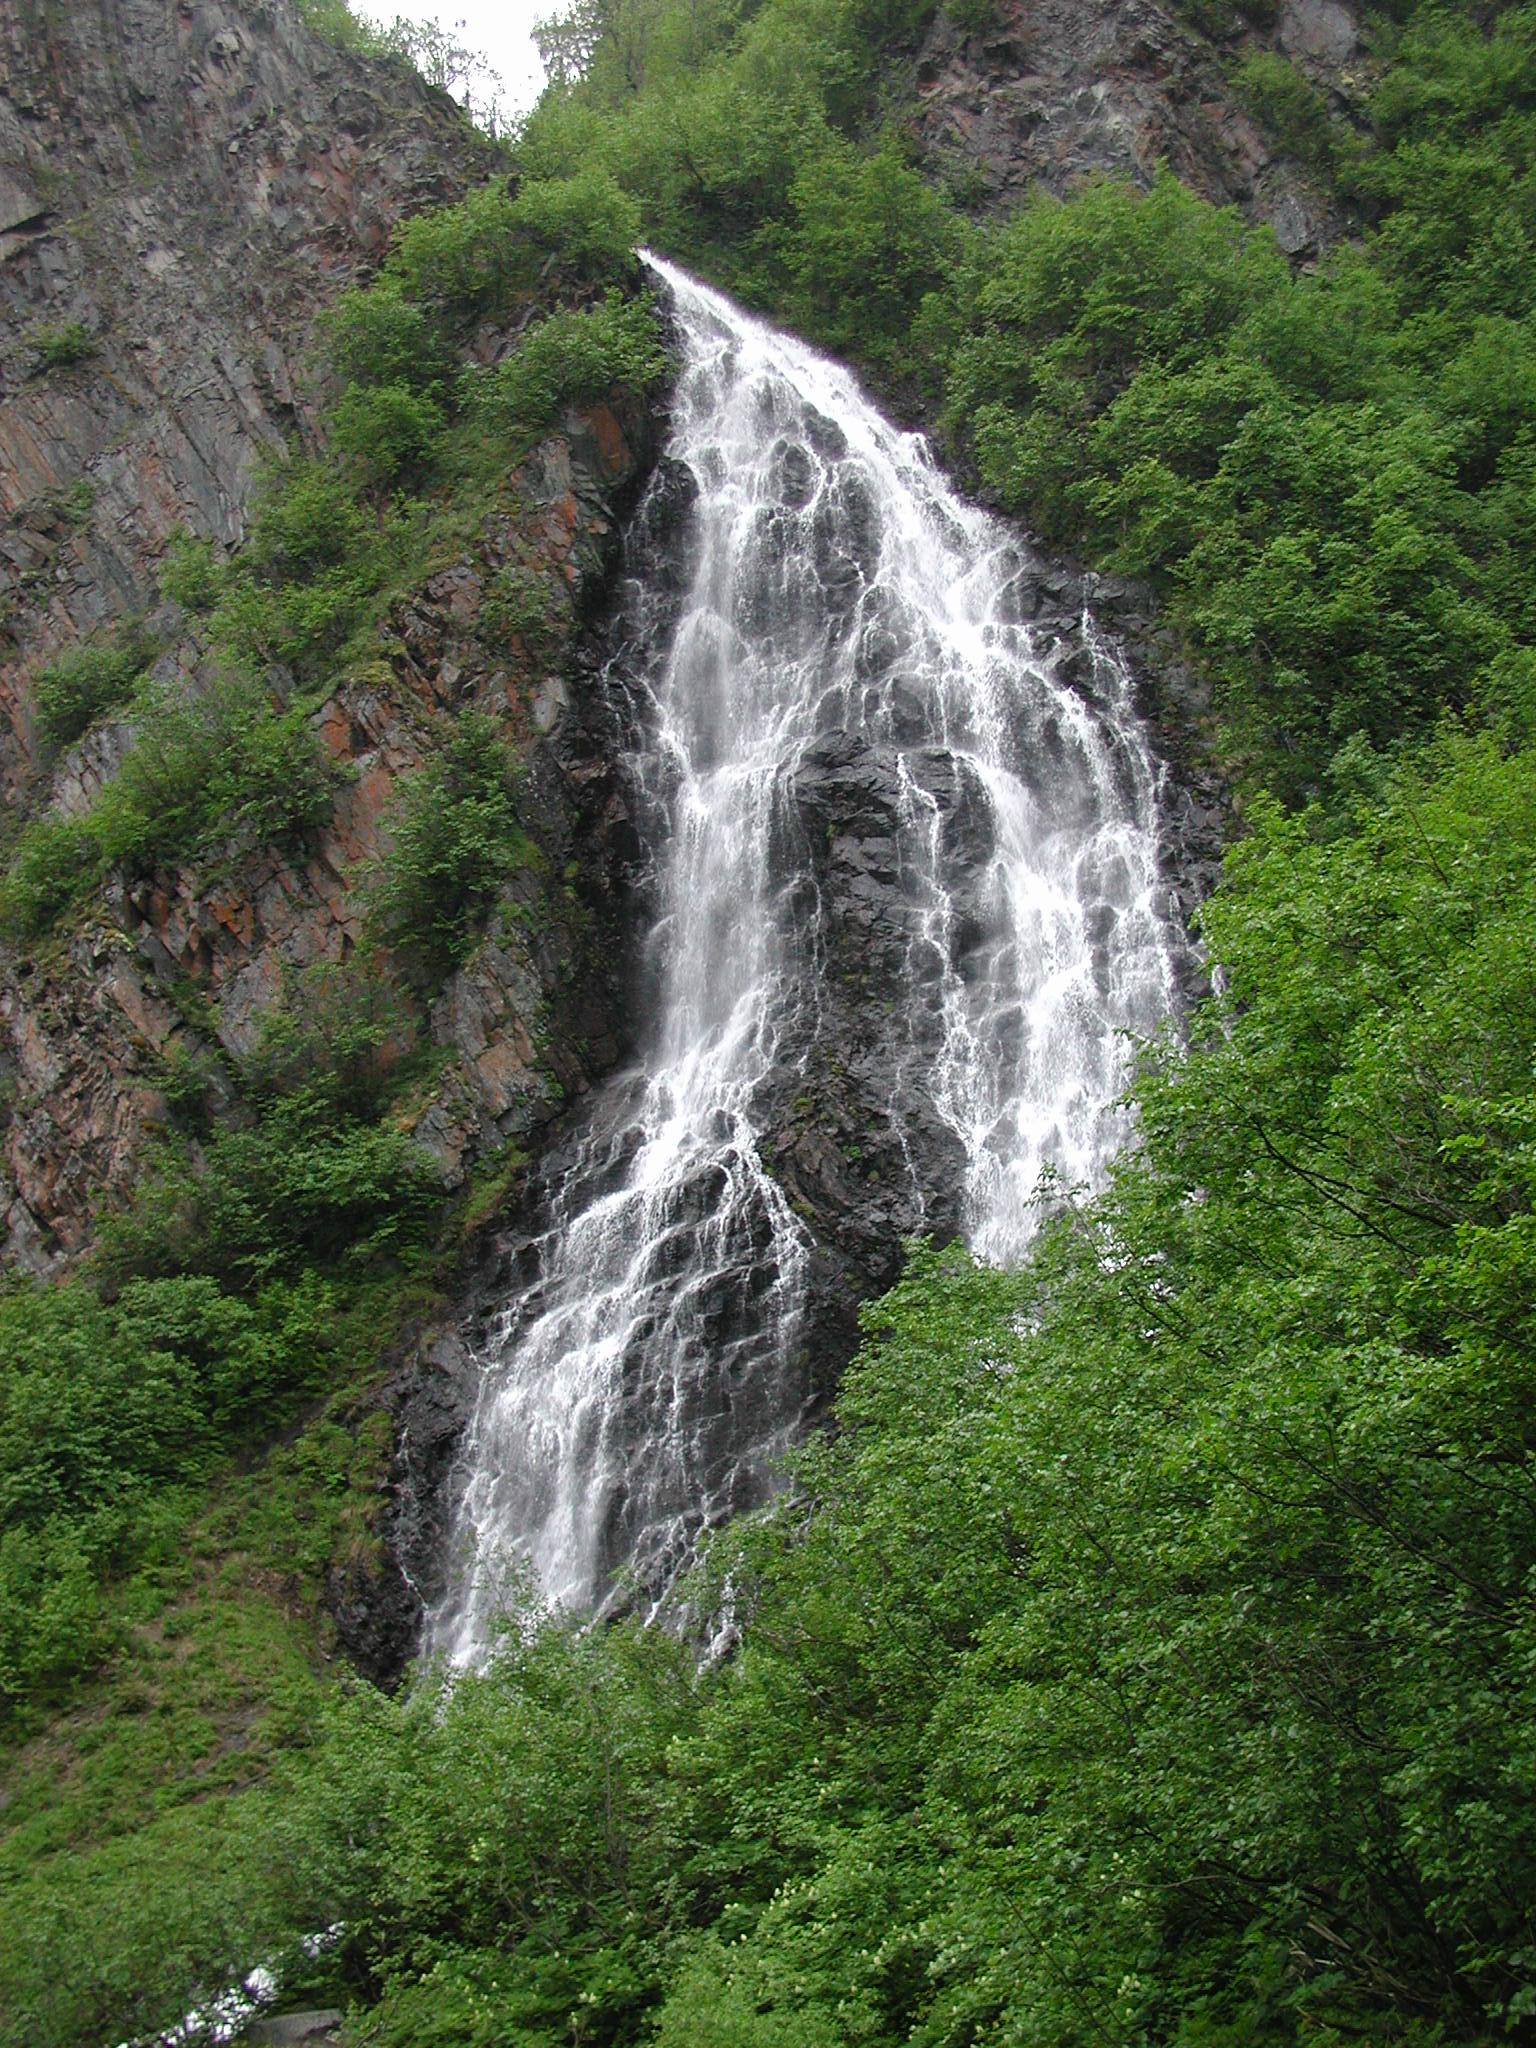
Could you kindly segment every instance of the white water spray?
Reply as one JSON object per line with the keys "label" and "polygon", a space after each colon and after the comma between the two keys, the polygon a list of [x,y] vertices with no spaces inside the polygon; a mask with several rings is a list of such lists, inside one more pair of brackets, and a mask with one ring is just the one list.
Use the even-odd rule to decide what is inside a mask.
{"label": "white water spray", "polygon": [[1074,685],[1056,672],[1072,648],[1031,633],[1021,596],[1030,580],[1017,540],[986,514],[957,500],[919,439],[888,425],[845,371],[654,258],[672,299],[683,352],[669,453],[696,484],[685,593],[674,623],[660,595],[638,591],[633,637],[645,649],[643,738],[633,765],[640,811],[652,821],[659,915],[648,944],[655,996],[636,1067],[603,1090],[532,1255],[536,1276],[501,1315],[467,1445],[449,1593],[430,1626],[429,1646],[468,1663],[488,1644],[509,1558],[530,1562],[549,1601],[581,1612],[603,1604],[620,1572],[655,1599],[687,1558],[698,1529],[764,1497],[774,1460],[795,1436],[805,1395],[795,1356],[806,1313],[811,1241],[760,1150],[760,1105],[777,1068],[816,1040],[818,890],[807,878],[802,785],[829,742],[880,763],[895,855],[869,879],[902,932],[901,995],[889,1018],[893,1116],[915,1102],[947,1128],[961,1166],[967,1240],[988,1260],[1016,1260],[1036,1227],[1041,1174],[1092,1185],[1123,1136],[1130,1035],[1152,1031],[1175,1003],[1177,941],[1155,855],[1157,776],[1119,665],[1085,624]]}

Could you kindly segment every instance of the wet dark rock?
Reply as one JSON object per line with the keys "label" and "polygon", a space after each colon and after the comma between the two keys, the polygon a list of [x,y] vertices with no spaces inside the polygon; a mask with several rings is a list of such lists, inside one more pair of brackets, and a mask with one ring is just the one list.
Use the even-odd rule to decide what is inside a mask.
{"label": "wet dark rock", "polygon": [[354,1666],[376,1684],[393,1686],[417,1647],[423,1613],[440,1592],[449,1558],[448,1510],[454,1495],[452,1475],[478,1384],[478,1366],[459,1331],[429,1330],[408,1341],[382,1397],[395,1419],[395,1444],[376,1526],[381,1540],[371,1555],[332,1566],[327,1574],[326,1601],[341,1645]]}

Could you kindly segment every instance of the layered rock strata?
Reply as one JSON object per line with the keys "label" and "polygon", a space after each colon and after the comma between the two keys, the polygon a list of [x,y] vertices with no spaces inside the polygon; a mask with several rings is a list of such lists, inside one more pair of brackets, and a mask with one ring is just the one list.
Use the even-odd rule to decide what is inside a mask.
{"label": "layered rock strata", "polygon": [[[286,2],[99,0],[64,11],[29,0],[0,4],[0,229],[0,788],[11,808],[78,815],[111,779],[133,737],[126,722],[100,724],[44,774],[31,721],[31,681],[46,663],[96,629],[144,613],[172,647],[162,676],[197,675],[197,633],[156,595],[157,566],[174,532],[239,544],[262,461],[289,444],[312,445],[319,392],[310,355],[316,313],[380,259],[395,225],[415,209],[451,200],[492,169],[492,152],[453,105],[400,65],[352,56],[316,41]],[[491,713],[525,762],[522,809],[540,859],[515,878],[488,945],[441,990],[426,1027],[441,1051],[432,1087],[403,1113],[454,1188],[478,1156],[526,1136],[618,1055],[609,843],[623,847],[609,751],[565,679],[573,636],[600,603],[614,560],[615,521],[651,460],[652,421],[599,406],[571,418],[523,462],[463,559],[436,572],[390,620],[388,663],[341,681],[314,721],[339,772],[334,813],[299,854],[266,848],[237,855],[218,872],[174,868],[113,892],[63,940],[0,961],[0,1076],[9,1112],[0,1144],[0,1242],[13,1263],[44,1271],[88,1246],[100,1204],[130,1188],[166,1110],[158,1083],[168,1057],[205,1044],[240,1057],[296,973],[349,955],[361,931],[360,882],[386,842],[393,791],[425,757],[433,715],[473,706]],[[485,585],[509,564],[565,591],[565,628],[535,646],[485,635],[478,622]],[[80,360],[43,371],[42,338],[70,327],[85,337]],[[474,340],[491,362],[511,340],[491,327]]]}
{"label": "layered rock strata", "polygon": [[[1213,204],[1232,204],[1273,228],[1282,250],[1300,261],[1315,255],[1343,226],[1336,204],[1302,164],[1269,136],[1234,88],[1231,72],[1240,57],[1255,49],[1278,49],[1345,112],[1359,91],[1363,75],[1358,22],[1341,0],[1283,0],[1274,10],[1255,5],[1219,49],[1175,7],[1156,0],[997,0],[987,9],[938,13],[914,57],[913,80],[918,106],[913,133],[931,158],[978,182],[987,204],[1001,211],[1040,189],[1061,196],[1092,176],[1117,176],[1146,186],[1161,165]],[[963,25],[978,12],[986,17],[980,25]]]}

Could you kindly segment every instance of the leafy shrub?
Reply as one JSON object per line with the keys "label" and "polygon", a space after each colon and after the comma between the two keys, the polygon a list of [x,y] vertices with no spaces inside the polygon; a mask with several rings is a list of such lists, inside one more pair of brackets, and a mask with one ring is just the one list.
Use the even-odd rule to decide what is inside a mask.
{"label": "leafy shrub", "polygon": [[248,544],[250,561],[264,574],[278,582],[298,582],[351,563],[368,552],[376,532],[375,523],[345,478],[317,461],[295,461],[274,472],[260,498]]}
{"label": "leafy shrub", "polygon": [[516,227],[537,249],[551,254],[580,277],[594,281],[620,280],[634,270],[634,249],[641,236],[641,208],[604,168],[594,167],[567,178],[525,180],[518,189],[511,216]]}
{"label": "leafy shrub", "polygon": [[617,386],[641,393],[659,381],[665,367],[650,298],[627,302],[611,291],[601,307],[556,312],[527,330],[513,354],[492,372],[476,375],[467,388],[472,414],[493,430],[516,441],[532,440],[555,423],[564,406],[609,397]]}
{"label": "leafy shrub", "polygon": [[34,374],[43,375],[76,365],[90,358],[97,350],[96,338],[84,322],[76,319],[57,324],[39,324],[28,331],[27,340],[34,357]]}
{"label": "leafy shrub", "polygon": [[107,1307],[78,1281],[50,1287],[12,1281],[0,1296],[0,1545],[6,1623],[0,1626],[0,1717],[96,1661],[115,1635],[102,1609],[97,1584],[101,1570],[129,1553],[136,1516],[150,1490],[193,1475],[209,1441],[192,1362],[135,1332],[131,1316]]}
{"label": "leafy shrub", "polygon": [[527,244],[516,233],[515,206],[503,183],[493,182],[468,195],[460,204],[419,215],[403,224],[396,232],[384,276],[409,299],[440,307],[458,317],[483,316],[506,308],[532,277]]}
{"label": "leafy shrub", "polygon": [[64,1694],[72,1681],[100,1663],[120,1640],[121,1630],[102,1585],[93,1532],[61,1523],[35,1528],[12,1526],[0,1530],[0,1728],[13,1719],[25,1723],[28,1711]]}
{"label": "leafy shrub", "polygon": [[480,712],[466,712],[456,720],[441,746],[418,771],[402,779],[396,798],[391,843],[371,882],[371,917],[380,937],[430,981],[438,981],[467,956],[508,875],[531,859],[532,849],[518,823],[513,788],[517,768],[492,719]]}
{"label": "leafy shrub", "polygon": [[418,1243],[442,1189],[430,1156],[391,1126],[338,1115],[321,1087],[270,1100],[250,1127],[220,1130],[203,1146],[168,1145],[127,1210],[102,1226],[105,1269],[117,1277],[207,1274],[234,1290],[258,1292],[273,1282],[272,1302],[302,1310],[303,1302],[283,1276],[331,1261],[359,1270]]}
{"label": "leafy shrub", "polygon": [[414,392],[429,392],[447,379],[452,359],[437,322],[428,311],[405,296],[400,280],[387,279],[372,286],[348,291],[319,320],[319,330],[329,365],[347,384],[367,386],[402,386]]}
{"label": "leafy shrub", "polygon": [[295,1273],[237,1299],[206,1273],[131,1280],[122,1286],[114,1306],[119,1322],[140,1349],[165,1349],[187,1360],[196,1371],[197,1399],[210,1431],[223,1442],[254,1422],[259,1426],[274,1413],[290,1410],[296,1397],[310,1394],[322,1380],[335,1349],[336,1286],[313,1269]]}
{"label": "leafy shrub", "polygon": [[[379,589],[390,575],[403,542],[399,522],[377,516],[360,498],[356,478],[319,462],[298,461],[278,471],[267,482],[238,573],[230,575],[209,627],[217,643],[246,661],[293,666],[308,676],[321,673],[374,610]],[[413,413],[404,437],[420,432],[429,413]]]}
{"label": "leafy shrub", "polygon": [[184,532],[171,536],[160,566],[159,587],[162,595],[191,614],[200,615],[213,610],[223,587],[223,570],[214,543]]}
{"label": "leafy shrub", "polygon": [[174,1042],[160,1060],[155,1079],[173,1126],[187,1135],[204,1136],[211,1127],[215,1109],[228,1101],[231,1090],[222,1057],[208,1048]]}
{"label": "leafy shrub", "polygon": [[385,565],[382,557],[371,562],[345,565],[298,580],[281,583],[257,579],[247,571],[232,576],[210,622],[213,638],[238,660],[257,665],[288,668],[308,683],[328,677],[350,643],[376,611],[375,601]]}
{"label": "leafy shrub", "polygon": [[89,477],[81,476],[61,492],[49,494],[46,502],[55,508],[60,518],[73,530],[79,530],[88,523],[97,499],[98,491],[95,482]]}
{"label": "leafy shrub", "polygon": [[369,481],[378,485],[420,479],[429,471],[445,427],[445,413],[434,398],[403,384],[380,384],[347,390],[330,416],[330,444],[335,451],[352,459]]}
{"label": "leafy shrub", "polygon": [[135,744],[88,822],[105,861],[141,866],[221,847],[236,851],[295,842],[329,818],[337,770],[303,709],[276,709],[264,687],[236,673],[224,673],[189,691],[168,692],[147,704],[136,728]]}
{"label": "leafy shrub", "polygon": [[15,944],[39,937],[96,882],[104,868],[99,848],[88,823],[47,815],[29,822],[19,835],[0,883],[0,929]]}
{"label": "leafy shrub", "polygon": [[800,172],[789,192],[793,224],[783,233],[782,248],[797,315],[827,345],[846,352],[856,349],[877,366],[888,369],[913,365],[909,335],[922,298],[945,287],[961,252],[962,230],[952,208],[903,158],[889,140],[871,156],[862,158],[847,145],[828,149]]}
{"label": "leafy shrub", "polygon": [[150,1343],[131,1342],[125,1320],[81,1285],[14,1292],[3,1305],[8,1339],[4,1413],[0,1429],[0,1521],[40,1528],[62,1514],[89,1513],[123,1506],[123,1489],[133,1481],[173,1479],[205,1432],[190,1359]]}
{"label": "leafy shrub", "polygon": [[129,626],[108,640],[76,649],[40,671],[31,684],[31,709],[34,728],[44,761],[50,761],[82,735],[104,712],[127,704],[157,649],[139,629]]}
{"label": "leafy shrub", "polygon": [[369,2018],[369,2040],[397,2045],[630,2039],[653,1990],[667,1855],[666,1787],[657,1762],[688,1725],[694,1690],[688,1653],[663,1633],[627,1626],[588,1635],[562,1626],[536,1627],[526,1607],[509,1614],[509,1630],[488,1669],[390,1701],[365,1690],[334,1700],[322,1745],[280,1822],[293,1876],[291,1912],[346,1926],[338,1961],[353,1985],[387,1984],[383,2007]]}

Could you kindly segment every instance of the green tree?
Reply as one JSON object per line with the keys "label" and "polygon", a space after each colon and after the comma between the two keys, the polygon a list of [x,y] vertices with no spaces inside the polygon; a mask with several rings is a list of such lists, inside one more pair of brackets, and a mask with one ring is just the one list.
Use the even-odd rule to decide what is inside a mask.
{"label": "green tree", "polygon": [[791,305],[801,323],[831,347],[848,353],[856,349],[880,368],[910,370],[916,367],[910,341],[911,326],[926,295],[943,289],[959,257],[963,233],[954,212],[888,140],[867,158],[846,145],[835,145],[811,160],[799,173],[789,191],[791,224],[784,236],[783,255],[792,290]]}

